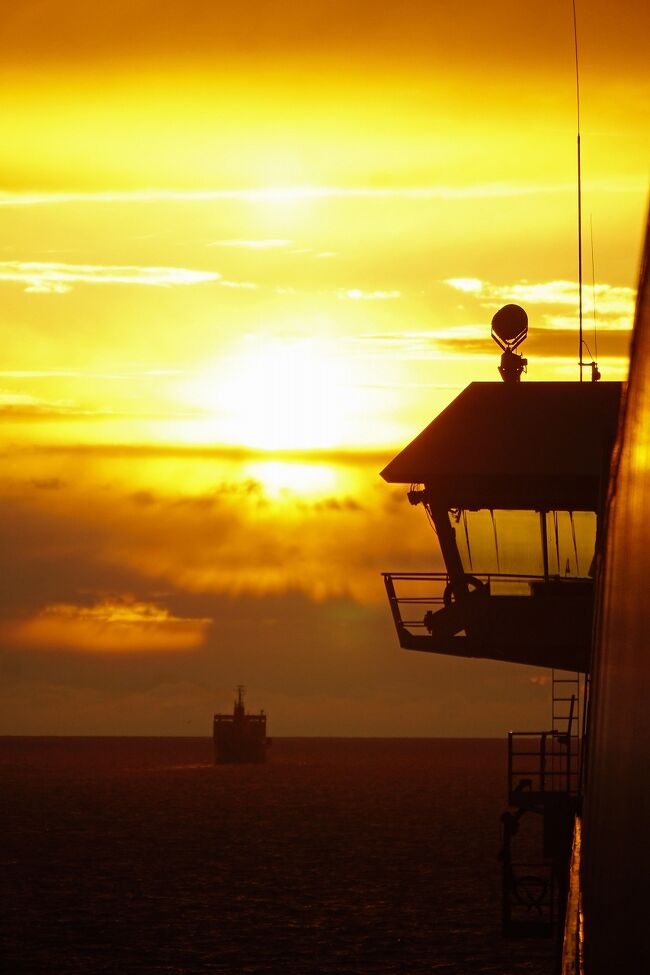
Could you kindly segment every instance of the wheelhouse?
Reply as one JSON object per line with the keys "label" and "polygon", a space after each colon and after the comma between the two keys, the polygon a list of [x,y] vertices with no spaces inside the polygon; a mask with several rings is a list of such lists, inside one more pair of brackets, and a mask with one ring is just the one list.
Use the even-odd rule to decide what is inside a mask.
{"label": "wheelhouse", "polygon": [[471,384],[381,472],[386,482],[409,484],[408,501],[423,506],[438,538],[445,572],[383,574],[400,645],[409,649],[587,671],[591,641],[595,567],[599,552],[605,497],[621,391],[621,383],[517,382]]}

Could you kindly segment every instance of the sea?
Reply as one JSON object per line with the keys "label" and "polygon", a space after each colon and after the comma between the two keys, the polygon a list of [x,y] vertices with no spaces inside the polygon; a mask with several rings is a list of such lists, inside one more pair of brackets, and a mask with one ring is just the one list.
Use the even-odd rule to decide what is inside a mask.
{"label": "sea", "polygon": [[275,738],[266,765],[214,765],[209,738],[7,738],[0,739],[2,838],[0,958],[7,975],[201,975],[207,973],[266,975],[469,975],[473,973],[548,975],[553,968],[553,944],[548,941],[506,941],[500,933],[500,816],[506,807],[506,750],[504,741],[456,739],[355,739]]}

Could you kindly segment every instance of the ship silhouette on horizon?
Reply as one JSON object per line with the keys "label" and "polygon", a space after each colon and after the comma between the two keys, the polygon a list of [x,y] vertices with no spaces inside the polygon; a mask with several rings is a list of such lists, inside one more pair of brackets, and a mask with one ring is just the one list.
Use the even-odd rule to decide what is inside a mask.
{"label": "ship silhouette on horizon", "polygon": [[263,710],[255,714],[246,712],[244,701],[245,687],[238,684],[232,713],[215,713],[213,723],[214,759],[216,764],[251,763],[262,763],[266,761],[268,742],[266,733],[267,717]]}

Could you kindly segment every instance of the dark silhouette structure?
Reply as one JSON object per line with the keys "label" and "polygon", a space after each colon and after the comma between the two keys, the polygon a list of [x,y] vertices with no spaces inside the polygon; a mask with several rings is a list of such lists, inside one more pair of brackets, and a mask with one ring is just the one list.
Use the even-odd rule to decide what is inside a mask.
{"label": "dark silhouette structure", "polygon": [[263,763],[266,759],[268,740],[266,734],[267,719],[263,710],[258,714],[250,714],[246,712],[244,702],[244,687],[240,684],[237,688],[237,697],[234,703],[232,714],[222,714],[218,713],[214,715],[213,732],[215,763]]}
{"label": "dark silhouette structure", "polygon": [[[646,259],[641,283],[632,356],[631,383],[621,426],[622,383],[593,383],[519,382],[528,362],[515,352],[527,335],[527,316],[519,306],[507,305],[492,319],[492,336],[503,352],[499,371],[504,383],[472,383],[380,473],[387,482],[409,484],[408,501],[423,507],[436,535],[444,571],[383,573],[399,644],[406,649],[549,667],[553,709],[547,730],[508,733],[508,810],[502,815],[502,915],[504,935],[515,937],[557,935],[559,967],[564,943],[564,974],[581,971],[583,933],[587,975],[649,971],[641,885],[647,885],[649,844],[630,823],[640,810],[650,811],[647,763],[650,754],[648,612],[641,582],[650,572],[650,496],[650,319]],[[618,907],[612,925],[602,894],[615,884]],[[518,846],[522,832],[530,837],[523,854]],[[584,931],[580,930],[580,903],[584,904]],[[580,867],[580,836],[586,854]],[[585,824],[581,818],[586,783]]]}
{"label": "dark silhouette structure", "polygon": [[617,427],[621,383],[525,383],[509,380],[503,383],[472,383],[380,473],[387,482],[411,484],[409,502],[423,505],[436,532],[446,571],[420,574],[385,573],[384,579],[401,647],[408,649],[587,671],[591,643],[594,587],[593,562],[600,539],[610,460]]}
{"label": "dark silhouette structure", "polygon": [[648,879],[650,875],[650,845],[647,834],[650,812],[650,626],[647,581],[650,577],[650,230],[648,223],[640,276],[628,382],[607,505],[603,564],[598,583],[596,629],[592,659],[584,792],[584,813],[581,824],[582,854],[576,849],[567,941],[567,949],[584,963],[586,975],[609,975],[614,972],[639,975],[650,971],[650,938],[648,932]]}
{"label": "dark silhouette structure", "polygon": [[520,382],[521,374],[526,371],[527,360],[516,354],[515,350],[523,342],[527,335],[528,325],[527,315],[523,308],[514,304],[508,304],[500,309],[492,318],[492,337],[503,351],[499,372],[505,382]]}

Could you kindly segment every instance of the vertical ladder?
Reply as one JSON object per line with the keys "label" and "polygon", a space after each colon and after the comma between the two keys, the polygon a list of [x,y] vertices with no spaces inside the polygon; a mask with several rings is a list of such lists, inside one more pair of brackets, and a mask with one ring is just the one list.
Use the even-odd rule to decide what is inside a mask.
{"label": "vertical ladder", "polygon": [[574,794],[578,791],[581,722],[580,724],[581,698],[584,691],[584,680],[581,674],[553,669],[552,674],[552,729],[554,742],[552,764],[552,773],[554,780],[554,788]]}

